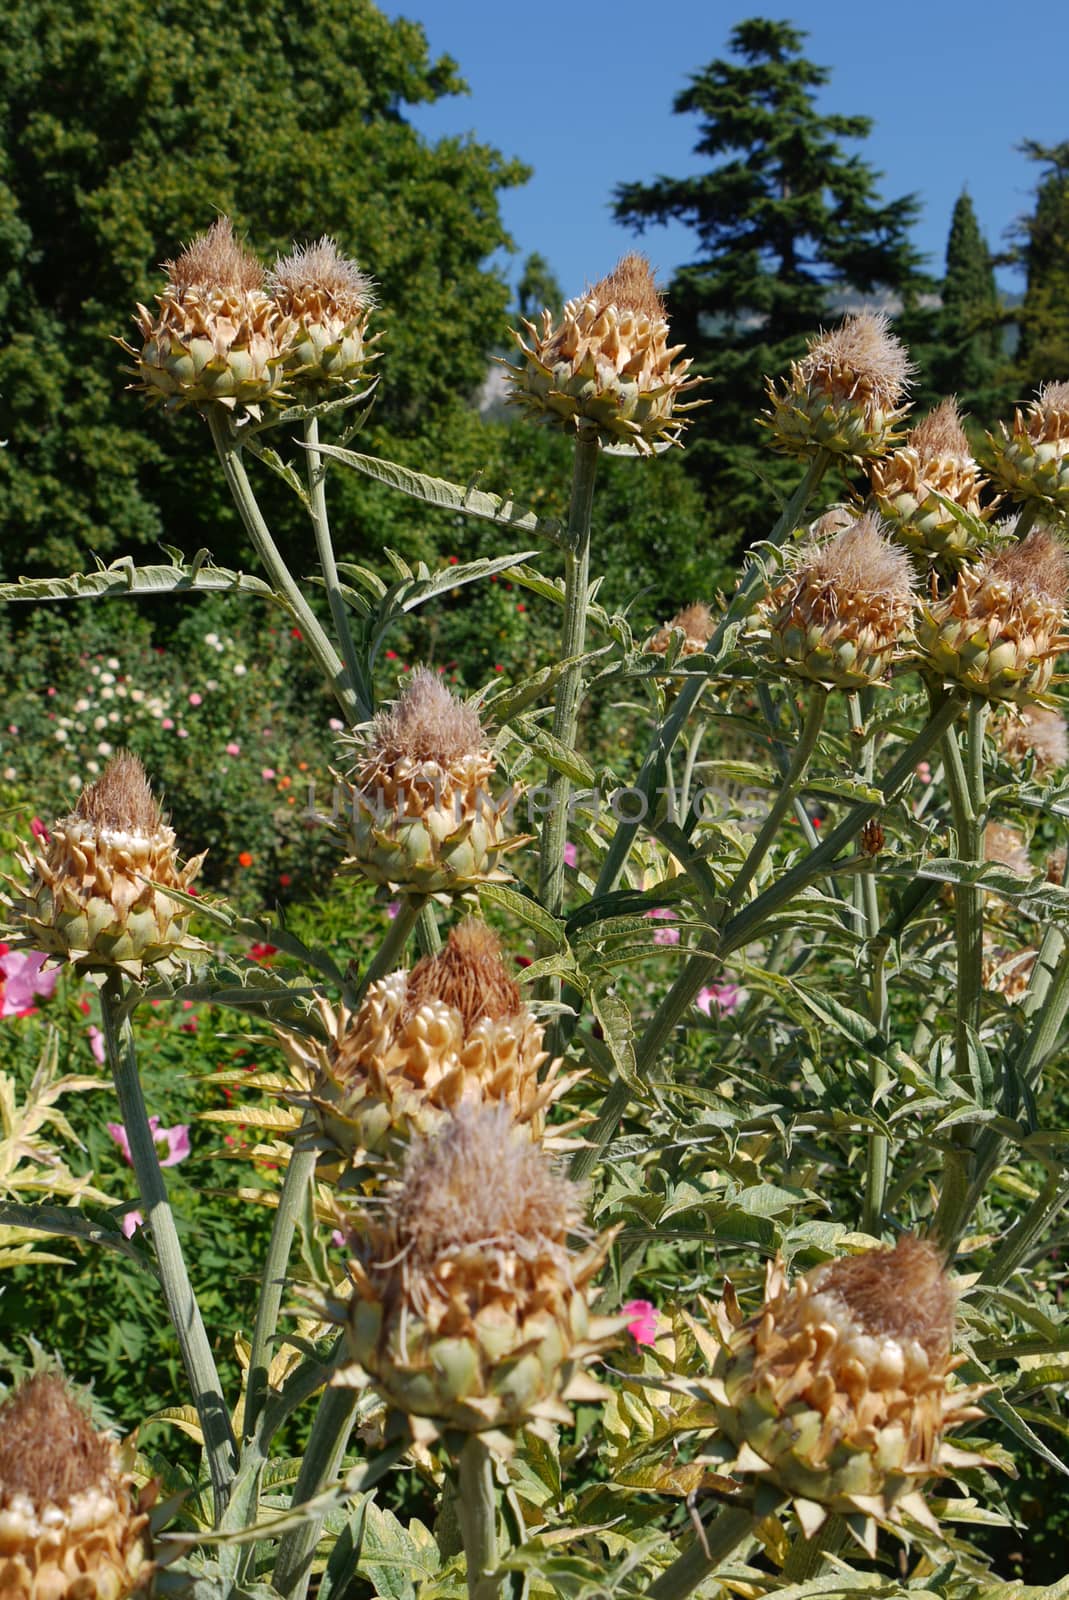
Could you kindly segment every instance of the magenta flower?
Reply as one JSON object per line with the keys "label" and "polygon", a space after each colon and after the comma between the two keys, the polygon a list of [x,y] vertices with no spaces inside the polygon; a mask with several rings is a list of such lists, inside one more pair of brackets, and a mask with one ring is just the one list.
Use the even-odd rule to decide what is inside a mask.
{"label": "magenta flower", "polygon": [[395,920],[401,910],[402,902],[398,899],[387,903],[386,909],[387,915],[390,920]]}
{"label": "magenta flower", "polygon": [[696,998],[695,1004],[705,1015],[710,1016],[715,1005],[717,1013],[722,1016],[731,1015],[737,1008],[742,997],[742,992],[739,986],[733,983],[715,983],[701,989]]}
{"label": "magenta flower", "polygon": [[139,1226],[143,1226],[144,1218],[140,1210],[132,1209],[124,1214],[121,1224],[121,1230],[125,1238],[130,1239]]}
{"label": "magenta flower", "polygon": [[[167,1154],[160,1157],[160,1165],[164,1167],[178,1164],[191,1154],[189,1126],[180,1124],[170,1128],[162,1128],[158,1116],[150,1116],[149,1124],[155,1144],[166,1148]],[[119,1148],[127,1164],[133,1165],[128,1135],[122,1123],[106,1123],[107,1131]]]}
{"label": "magenta flower", "polygon": [[574,868],[577,864],[578,854],[576,845],[570,841],[565,843],[563,853],[563,858],[566,865]]}
{"label": "magenta flower", "polygon": [[46,953],[34,951],[11,951],[5,944],[0,950],[0,1017],[25,1016],[33,1011],[35,998],[49,999],[53,996],[60,969],[55,968],[46,973],[41,970],[48,957]]}
{"label": "magenta flower", "polygon": [[652,1345],[655,1341],[660,1315],[655,1305],[647,1300],[635,1299],[625,1304],[621,1309],[621,1314],[629,1318],[627,1325],[628,1331],[638,1345]]}

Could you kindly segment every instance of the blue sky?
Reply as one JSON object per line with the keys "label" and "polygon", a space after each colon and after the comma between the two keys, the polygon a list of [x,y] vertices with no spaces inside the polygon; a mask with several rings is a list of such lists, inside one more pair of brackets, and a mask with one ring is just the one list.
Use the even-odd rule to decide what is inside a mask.
{"label": "blue sky", "polygon": [[[819,103],[825,111],[870,116],[876,125],[860,153],[884,175],[879,188],[884,199],[916,192],[923,209],[913,237],[934,271],[941,271],[950,213],[963,185],[967,186],[991,249],[1004,248],[1006,231],[1029,206],[1037,168],[1014,148],[1026,137],[1048,145],[1069,139],[1069,4],[1064,0],[1029,0],[1027,7],[984,0],[903,0],[879,7],[848,0],[789,5],[777,0],[743,6],[712,0],[626,0],[590,5],[551,0],[523,6],[511,0],[410,0],[383,8],[423,24],[432,53],[453,55],[472,93],[408,113],[428,137],[468,133],[535,168],[527,186],[503,194],[501,211],[520,252],[503,266],[514,283],[524,254],[537,250],[549,259],[567,296],[608,271],[636,236],[612,222],[609,204],[615,184],[700,170],[691,152],[697,119],[671,113],[672,100],[691,74],[725,51],[731,27],[751,15],[785,18],[809,33],[805,54],[833,72]],[[641,242],[663,281],[694,253],[693,235],[683,226],[647,230]],[[1022,287],[1015,273],[1003,269],[998,278],[1008,291]]]}

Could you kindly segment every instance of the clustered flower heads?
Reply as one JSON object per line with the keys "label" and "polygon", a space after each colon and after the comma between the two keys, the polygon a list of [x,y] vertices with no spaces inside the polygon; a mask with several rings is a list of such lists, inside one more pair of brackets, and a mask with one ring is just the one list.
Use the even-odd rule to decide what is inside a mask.
{"label": "clustered flower heads", "polygon": [[684,346],[669,346],[669,324],[647,258],[633,252],[623,257],[613,272],[564,306],[559,323],[545,309],[541,329],[523,319],[530,343],[512,329],[524,362],[505,366],[513,379],[508,399],[522,406],[528,415],[584,437],[595,437],[604,445],[628,445],[641,454],[650,454],[657,445],[678,443],[686,422],[684,413],[705,402],[680,399],[703,380],[689,376],[690,359],[677,360]]}
{"label": "clustered flower heads", "polygon": [[808,1536],[833,1512],[865,1519],[865,1540],[874,1542],[876,1522],[897,1522],[904,1512],[931,1528],[933,1519],[917,1486],[953,1467],[977,1464],[979,1458],[944,1443],[944,1430],[979,1415],[974,1405],[983,1388],[950,1388],[950,1376],[963,1358],[952,1355],[956,1296],[940,1251],[930,1242],[905,1234],[891,1250],[878,1249],[833,1261],[787,1286],[780,1264],[770,1265],[764,1307],[739,1327],[726,1304],[719,1312],[720,1347],[711,1378],[702,1386],[715,1405],[720,1430],[738,1451],[731,1470],[756,1476],[790,1497]]}
{"label": "clustered flower heads", "polygon": [[152,1575],[147,1512],[133,1495],[133,1483],[114,1440],[94,1430],[90,1419],[58,1373],[41,1373],[25,1381],[0,1407],[0,1594],[7,1600],[121,1600],[147,1584]]}
{"label": "clustered flower heads", "polygon": [[800,361],[791,362],[789,377],[779,386],[771,379],[766,381],[771,410],[763,419],[771,431],[774,448],[791,455],[808,456],[821,449],[852,459],[862,460],[882,455],[895,438],[895,426],[905,413],[904,399],[913,368],[903,344],[891,333],[886,314],[866,312],[848,317],[839,327],[810,341],[808,352]]}
{"label": "clustered flower heads", "polygon": [[495,866],[501,855],[520,841],[506,836],[503,822],[513,798],[511,790],[497,801],[489,789],[497,765],[475,708],[458,700],[434,673],[422,668],[412,674],[394,707],[377,715],[358,737],[360,751],[351,791],[350,862],[371,880],[417,894],[459,893],[477,883],[504,876]]}
{"label": "clustered flower heads", "polygon": [[8,880],[17,893],[7,901],[18,917],[25,944],[69,961],[86,971],[117,968],[139,978],[145,966],[168,962],[182,950],[201,948],[188,932],[191,910],[166,891],[172,889],[188,892],[202,865],[203,854],[182,865],[178,861],[174,831],[169,827],[138,758],[123,751],[111,759],[98,781],[84,789],[71,814],[49,824],[49,842],[24,847],[18,859],[29,880],[25,887]]}
{"label": "clustered flower heads", "polygon": [[868,513],[829,541],[805,544],[798,552],[787,575],[767,593],[750,622],[757,644],[776,666],[798,676],[847,689],[883,682],[900,652],[902,639],[910,624],[914,605],[914,578],[906,551],[885,537],[879,518]]}
{"label": "clustered flower heads", "polygon": [[593,1317],[587,1287],[605,1255],[606,1239],[573,1250],[568,1236],[581,1233],[580,1190],[563,1176],[525,1130],[514,1126],[507,1106],[460,1109],[432,1139],[414,1141],[394,1191],[360,1223],[350,1269],[355,1287],[345,1325],[349,1351],[392,1405],[445,1427],[474,1433],[535,1422],[571,1421],[565,1401],[602,1396],[582,1371],[583,1364],[616,1336],[621,1320]]}
{"label": "clustered flower heads", "polygon": [[414,1134],[431,1134],[462,1107],[486,1103],[506,1104],[517,1122],[528,1125],[533,1136],[541,1135],[546,1108],[576,1080],[576,1073],[560,1077],[561,1060],[544,1067],[550,1057],[543,1047],[544,1029],[525,1007],[518,987],[504,967],[498,938],[484,923],[469,917],[452,929],[444,950],[419,961],[411,971],[399,970],[373,985],[323,1060],[312,1093],[312,1108],[326,1140],[347,1154],[393,1152]]}
{"label": "clustered flower heads", "polygon": [[[954,397],[948,397],[908,433],[906,443],[888,456],[870,463],[869,470],[878,509],[903,544],[917,557],[956,566],[977,553],[981,521],[991,510],[981,511],[980,494],[984,481],[970,450]],[[956,518],[937,496],[954,503],[967,517]]]}
{"label": "clustered flower heads", "polygon": [[993,456],[992,474],[1015,500],[1040,502],[1048,515],[1064,518],[1069,512],[1069,381],[1044,384],[1025,410],[1016,410],[1012,431],[1000,423],[998,436],[988,436]]}
{"label": "clustered flower heads", "polygon": [[284,402],[294,383],[307,392],[310,386],[349,384],[359,378],[367,358],[366,325],[374,303],[369,279],[326,238],[279,258],[268,281],[262,263],[235,238],[229,217],[220,216],[205,234],[197,235],[175,260],[162,263],[168,278],[154,312],[139,304],[135,319],[142,339],[140,348],[118,341],[136,363],[134,373],[145,396],[170,408],[216,404],[257,413],[264,402]]}
{"label": "clustered flower heads", "polygon": [[916,629],[918,645],[929,668],[939,676],[988,699],[1026,705],[1045,693],[1053,676],[1056,657],[1069,643],[1063,632],[1066,595],[1069,584],[1069,554],[1047,529],[1036,528],[1025,539],[988,555],[976,565],[964,567],[946,596],[922,603]]}

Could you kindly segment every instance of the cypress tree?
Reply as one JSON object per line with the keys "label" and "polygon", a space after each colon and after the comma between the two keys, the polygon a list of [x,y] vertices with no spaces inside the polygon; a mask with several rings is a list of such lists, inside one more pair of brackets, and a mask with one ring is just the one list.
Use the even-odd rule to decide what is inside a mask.
{"label": "cypress tree", "polygon": [[933,354],[931,374],[938,392],[957,394],[963,408],[988,425],[1001,410],[1005,395],[996,381],[1002,361],[1002,331],[1005,318],[995,281],[991,253],[982,234],[970,196],[964,189],[954,207],[947,243],[939,331],[940,348]]}
{"label": "cypress tree", "polygon": [[1031,217],[1022,220],[1018,259],[1025,267],[1027,278],[1026,294],[1019,315],[1020,338],[1014,366],[1018,390],[1024,395],[1046,380],[1069,378],[1069,141],[1049,148],[1030,141],[1021,146],[1027,155],[1045,167],[1036,190],[1036,207]]}

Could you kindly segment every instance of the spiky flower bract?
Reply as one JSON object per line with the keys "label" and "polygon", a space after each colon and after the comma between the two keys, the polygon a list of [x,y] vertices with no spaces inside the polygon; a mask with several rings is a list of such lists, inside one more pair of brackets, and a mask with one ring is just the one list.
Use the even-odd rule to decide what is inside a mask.
{"label": "spiky flower bract", "polygon": [[558,323],[544,310],[541,329],[524,320],[530,344],[512,330],[524,362],[505,366],[513,379],[508,399],[522,406],[528,415],[584,437],[597,438],[604,445],[630,445],[640,454],[649,454],[656,445],[678,443],[687,422],[683,414],[702,402],[680,400],[703,380],[688,376],[691,360],[677,360],[684,346],[671,347],[664,304],[646,257],[633,253],[624,256],[611,274],[565,305]]}
{"label": "spiky flower bract", "polygon": [[826,542],[811,542],[800,548],[787,575],[768,592],[751,621],[755,639],[764,654],[778,668],[807,679],[847,689],[883,682],[900,651],[902,637],[908,628],[914,606],[914,578],[906,552],[885,537],[879,518],[869,513]]}
{"label": "spiky flower bract", "polygon": [[395,1190],[353,1235],[353,1295],[345,1325],[349,1349],[390,1403],[414,1416],[435,1419],[440,1426],[471,1432],[514,1427],[534,1420],[571,1421],[566,1402],[592,1392],[582,1366],[616,1334],[620,1321],[590,1316],[588,1287],[605,1254],[605,1241],[574,1250],[568,1238],[583,1230],[579,1189],[558,1172],[542,1149],[513,1124],[507,1107],[462,1108],[433,1138],[414,1142]]}
{"label": "spiky flower bract", "polygon": [[48,844],[25,846],[18,859],[29,880],[25,887],[7,881],[19,891],[7,901],[19,920],[23,943],[71,962],[84,971],[120,969],[138,978],[145,967],[169,962],[182,948],[201,948],[188,932],[191,910],[166,892],[169,888],[187,892],[199,872],[204,856],[179,864],[174,832],[168,825],[139,760],[125,751],[114,756],[97,782],[83,790],[71,814],[50,824]]}
{"label": "spiky flower bract", "polygon": [[497,766],[475,709],[458,700],[434,673],[422,668],[414,672],[393,708],[378,715],[358,737],[360,750],[351,793],[351,864],[372,880],[418,894],[458,892],[496,876],[498,858],[515,843],[504,832],[505,815],[514,797],[511,792],[496,800],[489,787]]}
{"label": "spiky flower bract", "polygon": [[922,603],[916,631],[918,647],[927,666],[939,676],[988,699],[1025,705],[1036,700],[1050,685],[1057,656],[1069,641],[1062,633],[1069,574],[1069,554],[1047,529],[1036,528],[1023,540],[995,552],[976,565],[964,568],[944,598]]}
{"label": "spiky flower bract", "polygon": [[[979,546],[983,518],[990,513],[981,509],[980,494],[984,482],[964,431],[954,397],[948,397],[908,433],[906,443],[887,457],[870,463],[869,470],[878,509],[898,539],[917,557],[955,567],[974,556]],[[958,519],[936,496],[953,502],[966,515]]]}
{"label": "spiky flower bract", "polygon": [[930,1525],[932,1520],[918,1487],[952,1467],[977,1461],[943,1443],[944,1430],[979,1414],[973,1406],[982,1389],[952,1389],[948,1380],[961,1359],[952,1355],[956,1296],[940,1251],[928,1241],[904,1234],[892,1250],[877,1249],[826,1264],[787,1287],[780,1265],[770,1267],[763,1308],[740,1326],[734,1326],[725,1306],[720,1313],[721,1346],[707,1390],[715,1405],[720,1430],[739,1451],[732,1470],[757,1476],[790,1497],[808,1534],[831,1512],[877,1522],[898,1521],[903,1511]]}
{"label": "spiky flower bract", "polygon": [[26,1380],[0,1407],[0,1594],[7,1600],[121,1600],[149,1582],[152,1576],[147,1517],[132,1494],[132,1479],[122,1470],[116,1442],[94,1430],[90,1418],[58,1373],[40,1373]]}
{"label": "spiky flower bract", "polygon": [[541,1134],[546,1108],[576,1079],[574,1074],[561,1078],[559,1060],[546,1067],[549,1057],[543,1047],[544,1029],[525,1007],[518,987],[504,967],[498,938],[484,923],[469,917],[452,929],[443,951],[371,985],[354,1017],[344,1019],[335,1042],[320,1064],[310,1103],[323,1136],[348,1157],[394,1151],[414,1134],[431,1134],[463,1106],[492,1103],[506,1104],[517,1122],[528,1125],[533,1136]]}
{"label": "spiky flower bract", "polygon": [[283,350],[289,326],[264,288],[264,270],[259,261],[234,238],[230,218],[221,215],[206,233],[196,236],[175,260],[162,263],[168,279],[154,313],[139,303],[135,318],[143,341],[139,350],[119,341],[135,360],[138,385],[150,400],[164,403],[167,409],[214,404],[254,410],[265,401],[281,398],[284,380]]}
{"label": "spiky flower bract", "polygon": [[891,331],[887,315],[865,311],[849,317],[837,328],[811,340],[806,356],[791,364],[789,376],[781,385],[766,380],[771,409],[762,420],[771,431],[773,447],[785,453],[806,457],[821,449],[852,459],[863,460],[882,455],[896,437],[894,427],[905,413],[904,398],[914,368],[904,347]]}
{"label": "spiky flower bract", "polygon": [[1016,409],[1012,430],[1000,423],[998,436],[988,435],[992,455],[992,476],[1015,500],[1040,502],[1045,515],[1063,519],[1069,514],[1069,381],[1045,384],[1024,411]]}
{"label": "spiky flower bract", "polygon": [[1030,706],[1017,713],[1008,711],[997,725],[996,734],[1003,756],[1016,767],[1032,757],[1035,775],[1041,776],[1069,765],[1069,731],[1064,718],[1058,711],[1040,706]]}
{"label": "spiky flower bract", "polygon": [[334,240],[325,236],[312,245],[296,246],[287,256],[279,256],[268,278],[268,288],[281,317],[288,321],[289,332],[284,354],[287,379],[300,390],[356,382],[362,376],[369,356],[366,334],[368,321],[375,304],[372,281],[351,259],[341,255]]}

